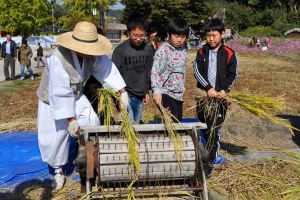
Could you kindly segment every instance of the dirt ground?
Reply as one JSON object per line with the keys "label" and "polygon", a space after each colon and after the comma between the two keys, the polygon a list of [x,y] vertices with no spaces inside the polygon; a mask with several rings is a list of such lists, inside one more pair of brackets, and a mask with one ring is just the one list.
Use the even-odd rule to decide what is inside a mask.
{"label": "dirt ground", "polygon": [[[282,117],[289,120],[294,127],[300,127],[300,70],[300,62],[296,60],[295,61],[283,57],[257,54],[238,54],[239,62],[239,78],[233,90],[240,91],[244,90],[261,94],[273,97],[282,96],[286,102],[286,106],[283,112],[277,114]],[[300,147],[300,133],[295,131],[294,135],[287,129],[257,117],[239,107],[234,105],[229,112],[226,120],[222,128],[221,146],[223,155],[230,156],[255,151],[284,150]],[[35,81],[27,80],[23,82],[18,81],[7,85],[7,83],[0,83],[0,131],[21,130],[36,130],[37,100],[35,93],[39,83],[40,76]],[[195,97],[199,96],[199,91],[196,87],[196,82],[192,72],[192,62],[196,52],[189,52],[190,61],[187,67],[186,90],[184,97],[184,117],[195,117]],[[68,186],[66,190],[56,194],[45,193],[43,189],[33,187],[25,193],[26,199],[78,199],[79,183],[68,182]],[[143,120],[147,121],[151,119],[159,113],[152,102],[144,108]],[[5,199],[17,199],[13,197]],[[73,195],[68,195],[71,191]],[[24,194],[24,189],[21,193]]]}

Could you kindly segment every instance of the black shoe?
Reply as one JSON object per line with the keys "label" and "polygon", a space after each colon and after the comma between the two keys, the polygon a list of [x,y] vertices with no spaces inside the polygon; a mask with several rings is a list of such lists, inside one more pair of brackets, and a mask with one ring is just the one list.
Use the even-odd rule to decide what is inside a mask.
{"label": "black shoe", "polygon": [[9,78],[5,78],[5,81],[10,81],[12,79]]}
{"label": "black shoe", "polygon": [[209,179],[211,177],[211,173],[213,169],[213,164],[209,163],[205,163],[207,164],[204,164],[204,171],[206,179]]}

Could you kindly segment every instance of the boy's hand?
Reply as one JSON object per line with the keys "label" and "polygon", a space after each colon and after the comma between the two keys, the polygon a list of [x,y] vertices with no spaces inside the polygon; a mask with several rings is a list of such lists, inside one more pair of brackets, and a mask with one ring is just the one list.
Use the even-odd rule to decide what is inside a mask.
{"label": "boy's hand", "polygon": [[160,94],[154,94],[153,98],[155,103],[158,105],[161,105],[162,99],[162,95]]}
{"label": "boy's hand", "polygon": [[220,93],[221,97],[222,98],[226,97],[227,94],[226,93],[224,90],[222,90],[218,93]]}
{"label": "boy's hand", "polygon": [[210,97],[215,97],[219,94],[218,93],[214,88],[212,88],[207,91],[207,95]]}
{"label": "boy's hand", "polygon": [[148,104],[150,99],[150,98],[149,94],[146,94],[145,98],[143,100],[144,105]]}

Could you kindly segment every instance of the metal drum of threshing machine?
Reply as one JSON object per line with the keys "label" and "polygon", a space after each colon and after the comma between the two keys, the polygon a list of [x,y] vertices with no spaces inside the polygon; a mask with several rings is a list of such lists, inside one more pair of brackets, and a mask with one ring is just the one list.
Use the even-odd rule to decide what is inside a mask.
{"label": "metal drum of threshing machine", "polygon": [[[207,128],[205,124],[198,122],[188,123],[174,124],[176,131],[182,135],[181,160],[182,162],[180,166],[173,146],[173,144],[163,124],[148,124],[134,125],[135,129],[138,133],[138,149],[140,168],[138,174],[138,178],[133,187],[137,194],[154,194],[160,192],[173,194],[180,191],[185,191],[192,192],[201,199],[207,199],[207,191],[203,168],[203,163],[207,158],[207,153],[198,137],[199,129]],[[130,167],[128,163],[128,143],[125,137],[120,134],[121,127],[118,125],[112,125],[108,134],[107,128],[103,126],[89,127],[81,127],[79,154],[77,161],[81,179],[82,191],[91,192],[91,185],[97,185],[97,188],[102,188],[101,191],[92,192],[95,195],[123,195],[127,193],[127,187],[134,178],[134,173],[130,173]]]}

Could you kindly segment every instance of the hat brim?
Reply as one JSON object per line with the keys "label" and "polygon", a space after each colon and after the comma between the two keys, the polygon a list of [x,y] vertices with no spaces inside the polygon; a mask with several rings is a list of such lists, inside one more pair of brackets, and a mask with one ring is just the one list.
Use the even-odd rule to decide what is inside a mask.
{"label": "hat brim", "polygon": [[85,42],[74,39],[72,35],[72,32],[68,32],[62,34],[58,36],[57,41],[59,45],[72,50],[83,54],[90,55],[98,56],[103,55],[110,54],[112,50],[112,45],[110,41],[105,37],[101,35],[98,34],[98,40],[94,42]]}

